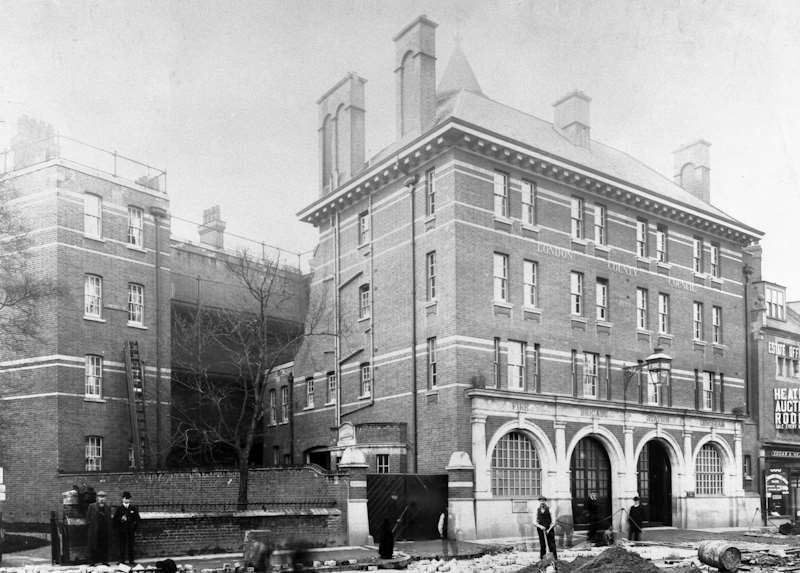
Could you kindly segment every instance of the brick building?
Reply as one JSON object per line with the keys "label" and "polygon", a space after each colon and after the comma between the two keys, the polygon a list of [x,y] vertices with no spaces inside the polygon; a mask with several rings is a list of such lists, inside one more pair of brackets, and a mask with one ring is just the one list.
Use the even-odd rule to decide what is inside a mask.
{"label": "brick building", "polygon": [[[0,461],[8,492],[3,519],[13,522],[30,521],[44,523],[61,504],[61,492],[85,479],[84,472],[118,472],[136,469],[163,469],[173,445],[174,395],[185,402],[191,395],[171,378],[184,355],[173,355],[172,322],[177,311],[200,306],[248,312],[253,306],[225,263],[236,254],[223,245],[225,225],[217,208],[207,209],[199,243],[172,238],[165,172],[124,157],[55,134],[51,126],[24,117],[9,152],[0,159],[0,191],[15,211],[21,213],[29,231],[29,268],[63,288],[57,296],[41,304],[39,337],[26,340],[23,348],[0,348]],[[306,281],[297,264],[281,265],[276,275],[288,286],[280,303],[266,309],[275,322],[298,330],[305,314]],[[138,350],[143,391],[143,415],[134,410],[136,365],[127,366],[132,345]],[[212,375],[225,370],[218,363],[206,364]],[[133,449],[139,433],[141,449]]]}
{"label": "brick building", "polygon": [[554,103],[554,121],[534,117],[488,98],[458,46],[437,85],[435,24],[423,15],[396,35],[397,139],[373,157],[365,158],[365,80],[352,72],[319,99],[320,197],[299,214],[320,231],[312,267],[311,300],[327,300],[321,321],[332,335],[309,338],[295,359],[291,417],[274,420],[273,448],[290,448],[295,463],[307,461],[334,468],[341,458],[363,460],[373,474],[412,473],[449,476],[448,501],[451,527],[470,537],[513,535],[526,531],[539,494],[547,495],[559,518],[587,526],[584,502],[590,491],[598,492],[604,518],[624,527],[624,510],[638,492],[646,505],[648,523],[692,527],[745,524],[759,500],[743,491],[743,441],[748,415],[748,377],[745,347],[744,256],[762,234],[711,205],[709,144],[701,140],[676,151],[673,178],[662,176],[629,155],[591,138],[590,97],[577,90]]}

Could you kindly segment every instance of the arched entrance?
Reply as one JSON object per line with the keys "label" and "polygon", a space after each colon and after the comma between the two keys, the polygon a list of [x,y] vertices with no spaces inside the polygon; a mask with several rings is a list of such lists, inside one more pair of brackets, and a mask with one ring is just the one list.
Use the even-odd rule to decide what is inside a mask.
{"label": "arched entrance", "polygon": [[[572,505],[575,527],[579,529],[588,529],[590,520],[586,505],[590,493],[596,492],[599,508],[597,517],[605,521],[606,527],[611,523],[608,517],[611,513],[611,473],[609,457],[604,447],[596,438],[586,437],[579,441],[574,450],[570,461]],[[605,529],[599,523],[596,529]]]}
{"label": "arched entrance", "polygon": [[672,525],[671,487],[672,483],[672,469],[666,449],[663,444],[655,440],[650,440],[642,449],[637,462],[637,479],[638,493],[641,503],[644,508],[644,526],[668,526]]}

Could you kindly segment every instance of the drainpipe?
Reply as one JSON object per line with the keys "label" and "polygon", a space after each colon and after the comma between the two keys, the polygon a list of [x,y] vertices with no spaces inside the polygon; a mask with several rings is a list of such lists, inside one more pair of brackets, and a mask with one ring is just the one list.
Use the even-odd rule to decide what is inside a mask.
{"label": "drainpipe", "polygon": [[[161,388],[162,377],[161,364],[161,349],[162,345],[161,324],[161,317],[160,268],[161,264],[160,245],[160,222],[162,218],[166,216],[166,210],[155,206],[150,209],[150,214],[154,217],[155,223],[155,272],[154,277],[156,322],[155,326],[156,334],[156,465],[156,469],[161,466]],[[135,444],[134,447],[139,446]]]}
{"label": "drainpipe", "polygon": [[745,345],[745,394],[746,398],[745,405],[745,415],[749,417],[751,404],[754,396],[751,396],[752,386],[750,383],[751,369],[751,360],[750,356],[751,348],[751,335],[752,337],[750,322],[749,293],[749,282],[752,269],[749,264],[745,264],[742,269],[744,282],[744,313],[745,335],[744,339]]}
{"label": "drainpipe", "polygon": [[417,361],[416,357],[417,335],[417,293],[416,264],[415,200],[415,187],[417,180],[417,175],[412,175],[405,180],[404,185],[409,189],[411,238],[410,242],[411,268],[411,309],[412,313],[411,360],[412,367],[411,380],[411,432],[413,445],[409,473],[417,473],[418,457],[417,390]]}
{"label": "drainpipe", "polygon": [[340,214],[337,210],[332,219],[334,248],[334,272],[333,283],[334,327],[334,338],[335,342],[334,357],[334,371],[336,388],[335,405],[335,425],[337,432],[341,424],[341,402],[342,400],[340,364],[341,356],[341,346],[340,331],[341,327],[340,306],[340,284],[341,280],[340,273]]}

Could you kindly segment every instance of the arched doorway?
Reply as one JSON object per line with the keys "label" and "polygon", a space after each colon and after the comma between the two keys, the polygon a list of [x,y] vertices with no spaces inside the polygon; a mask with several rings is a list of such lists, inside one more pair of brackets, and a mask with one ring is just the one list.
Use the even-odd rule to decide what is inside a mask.
{"label": "arched doorway", "polygon": [[671,497],[672,469],[666,449],[659,441],[651,440],[644,445],[637,462],[637,479],[638,493],[641,503],[644,508],[644,526],[672,526],[672,501]]}
{"label": "arched doorway", "polygon": [[[580,440],[573,451],[570,463],[573,518],[577,529],[588,529],[589,523],[589,515],[586,509],[586,502],[591,492],[596,492],[599,506],[599,518],[605,522],[607,528],[610,523],[608,517],[611,513],[611,473],[609,457],[604,447],[596,438],[587,437]],[[596,529],[605,529],[599,523]]]}

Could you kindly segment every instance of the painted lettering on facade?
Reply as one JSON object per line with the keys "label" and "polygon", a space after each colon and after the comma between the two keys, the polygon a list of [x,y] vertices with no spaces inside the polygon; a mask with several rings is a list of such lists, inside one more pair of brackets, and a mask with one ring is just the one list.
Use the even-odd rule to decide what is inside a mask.
{"label": "painted lettering on facade", "polygon": [[559,257],[571,260],[574,260],[575,253],[568,249],[556,246],[543,243],[537,243],[537,248],[538,252],[553,256]]}
{"label": "painted lettering on facade", "polygon": [[635,267],[612,261],[608,261],[607,266],[609,270],[630,276],[636,277],[638,273],[638,269]]}
{"label": "painted lettering on facade", "polygon": [[795,430],[800,429],[800,418],[798,414],[800,413],[800,388],[784,388],[773,388],[774,406],[774,420],[775,428],[779,430]]}
{"label": "painted lettering on facade", "polygon": [[781,342],[769,341],[768,344],[768,353],[792,359],[800,359],[800,346],[787,344]]}
{"label": "painted lettering on facade", "polygon": [[678,288],[692,292],[694,292],[696,287],[694,283],[689,281],[684,280],[673,277],[669,277],[668,280],[669,285],[675,288]]}

